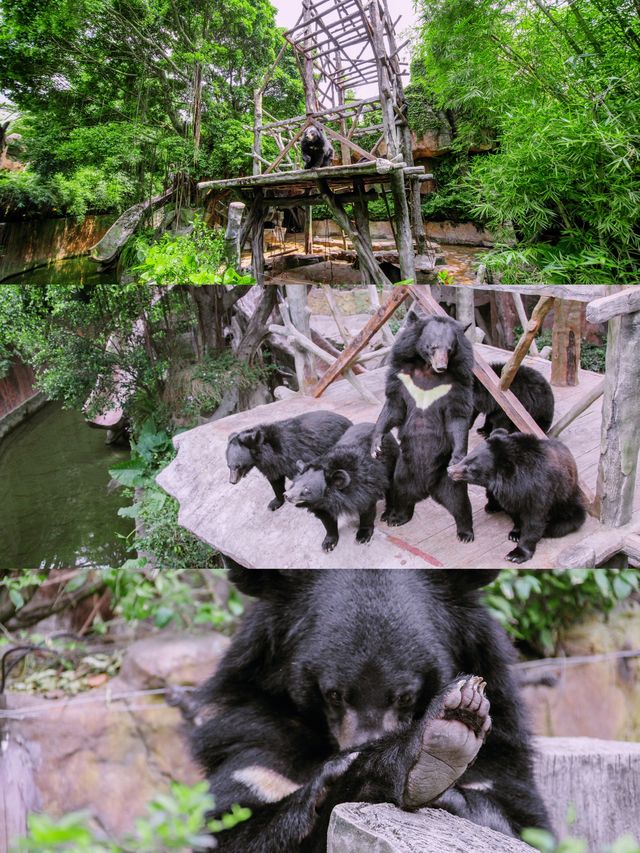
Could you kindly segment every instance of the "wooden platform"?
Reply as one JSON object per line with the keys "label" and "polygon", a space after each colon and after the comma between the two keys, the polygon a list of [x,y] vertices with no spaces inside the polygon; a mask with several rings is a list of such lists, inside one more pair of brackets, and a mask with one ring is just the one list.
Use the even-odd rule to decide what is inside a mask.
{"label": "wooden platform", "polygon": [[[355,543],[355,522],[345,519],[340,522],[340,542],[333,552],[325,555],[320,544],[324,535],[323,525],[306,511],[287,504],[273,514],[266,507],[273,494],[268,483],[255,469],[237,485],[229,485],[225,454],[228,434],[256,424],[291,417],[313,409],[329,409],[342,413],[355,422],[375,421],[384,397],[385,369],[376,370],[359,377],[381,402],[378,408],[363,401],[346,380],[334,383],[319,400],[299,395],[241,413],[176,436],[175,442],[179,452],[177,458],[158,478],[159,484],[180,501],[179,522],[216,549],[249,568],[406,568],[443,567],[501,568],[509,566],[504,556],[513,548],[507,537],[512,525],[507,515],[486,515],[484,491],[477,487],[469,487],[474,512],[475,542],[464,545],[457,540],[454,522],[448,512],[430,499],[419,503],[411,523],[399,528],[390,528],[378,520],[373,540],[365,546]],[[575,455],[582,477],[595,489],[600,445],[601,399],[579,418],[560,436]],[[582,530],[560,540],[542,539],[535,556],[523,568],[562,568],[561,555],[564,550],[579,543],[601,528],[597,520],[589,518]],[[556,420],[603,377],[583,370],[579,387],[554,389],[556,397]],[[478,349],[489,360],[507,360],[507,352],[481,345]],[[526,358],[526,362],[549,378],[551,365],[543,359]],[[640,519],[640,488],[636,489],[635,514]],[[471,435],[471,447],[481,440],[474,429]]]}

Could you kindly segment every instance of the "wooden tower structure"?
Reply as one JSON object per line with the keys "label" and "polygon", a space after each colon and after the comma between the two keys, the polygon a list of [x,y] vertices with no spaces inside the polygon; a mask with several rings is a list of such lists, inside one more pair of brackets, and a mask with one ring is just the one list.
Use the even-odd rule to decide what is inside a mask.
{"label": "wooden tower structure", "polygon": [[[401,277],[414,282],[416,268],[432,270],[436,258],[427,254],[420,204],[420,182],[433,178],[413,163],[411,137],[407,122],[400,54],[405,45],[397,43],[394,22],[386,0],[303,0],[302,11],[297,23],[286,33],[282,48],[255,95],[253,162],[253,175],[233,179],[201,182],[198,188],[218,193],[228,191],[249,207],[240,231],[241,244],[251,239],[253,272],[258,284],[264,283],[263,228],[268,208],[305,207],[307,252],[311,246],[311,206],[325,202],[338,224],[353,243],[365,283],[390,284],[373,251],[369,225],[368,203],[389,192],[393,202],[393,230]],[[289,48],[293,50],[304,86],[306,114],[278,121],[263,110],[263,94],[279,62]],[[306,128],[312,123],[320,123],[334,147],[335,159],[330,167],[302,170],[297,145]],[[269,147],[278,154],[271,160],[264,157],[266,138],[273,140]],[[345,209],[345,204],[353,204],[352,216]]]}

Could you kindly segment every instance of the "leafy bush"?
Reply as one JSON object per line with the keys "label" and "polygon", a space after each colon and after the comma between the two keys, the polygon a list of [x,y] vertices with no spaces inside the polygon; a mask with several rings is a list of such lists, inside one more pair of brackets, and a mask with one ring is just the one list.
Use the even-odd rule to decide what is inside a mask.
{"label": "leafy bush", "polygon": [[187,848],[210,849],[216,847],[212,834],[234,827],[252,815],[248,809],[235,806],[218,821],[206,817],[214,807],[214,799],[208,791],[208,782],[202,782],[190,787],[173,781],[169,794],[159,794],[148,804],[145,816],[137,820],[134,832],[117,841],[108,836],[102,829],[96,828],[89,812],[72,813],[56,820],[44,815],[31,814],[28,820],[28,838],[18,841],[11,853],[127,853],[134,850],[138,853],[164,853],[172,850],[183,851]]}
{"label": "leafy bush", "polygon": [[507,569],[485,590],[485,601],[495,617],[515,640],[521,642],[537,653],[547,656],[554,655],[562,631],[586,613],[593,611],[608,612],[640,588],[640,576],[636,570],[592,569],[534,571]]}

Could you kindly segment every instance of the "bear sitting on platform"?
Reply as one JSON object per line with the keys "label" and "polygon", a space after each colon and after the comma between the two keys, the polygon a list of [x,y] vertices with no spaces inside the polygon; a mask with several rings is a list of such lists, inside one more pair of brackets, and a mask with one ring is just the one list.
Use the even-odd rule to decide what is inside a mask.
{"label": "bear sitting on platform", "polygon": [[323,130],[319,125],[315,124],[306,128],[301,138],[301,152],[305,170],[330,166],[334,155],[334,151]]}
{"label": "bear sitting on platform", "polygon": [[530,434],[518,432],[510,433],[503,429],[496,429],[487,440],[458,463],[449,467],[448,472],[453,481],[478,485],[486,487],[488,502],[485,509],[491,513],[503,510],[513,518],[514,526],[508,538],[519,545],[506,555],[506,559],[519,565],[533,558],[537,544],[542,537],[558,538],[578,530],[587,518],[583,498],[579,487],[577,467],[573,456],[567,447],[557,439],[542,440]]}

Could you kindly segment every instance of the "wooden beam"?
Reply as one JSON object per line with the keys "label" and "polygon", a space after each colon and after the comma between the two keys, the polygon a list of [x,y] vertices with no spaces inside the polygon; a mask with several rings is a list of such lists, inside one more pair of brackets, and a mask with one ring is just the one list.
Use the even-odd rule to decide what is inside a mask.
{"label": "wooden beam", "polygon": [[579,379],[582,333],[582,303],[572,300],[556,300],[552,337],[552,362],[551,385],[562,387],[575,386],[579,384]]}
{"label": "wooden beam", "polygon": [[239,270],[240,266],[241,249],[240,242],[241,224],[243,213],[245,209],[245,204],[241,202],[231,202],[229,206],[227,226],[225,234],[225,253],[228,265],[234,269]]}
{"label": "wooden beam", "polygon": [[[521,294],[519,293],[512,292],[513,301],[523,330],[527,328],[528,319],[524,305],[524,302]],[[532,356],[538,356],[539,354],[535,339],[530,346],[530,352]]]}
{"label": "wooden beam", "polygon": [[592,323],[599,323],[606,322],[617,316],[640,311],[640,285],[629,285],[626,289],[611,295],[605,296],[590,303],[587,309],[587,320]]}
{"label": "wooden beam", "polygon": [[511,387],[512,382],[530,347],[531,343],[538,334],[542,326],[544,319],[554,305],[555,301],[553,297],[542,296],[533,311],[527,326],[513,353],[505,365],[501,373],[500,386],[503,391]]}
{"label": "wooden beam", "polygon": [[469,285],[453,284],[448,287],[472,287],[479,290],[486,291],[519,293],[525,295],[547,296],[562,299],[569,299],[584,302],[590,302],[606,295],[611,286],[603,285],[494,285],[481,283]]}
{"label": "wooden beam", "polygon": [[596,505],[602,523],[610,527],[619,527],[628,523],[633,515],[640,440],[640,311],[615,316],[609,322],[601,444],[601,452],[596,491]]}
{"label": "wooden beam", "polygon": [[312,390],[312,395],[317,398],[321,396],[326,389],[341,373],[349,368],[363,349],[394,313],[400,305],[404,303],[410,294],[410,289],[405,286],[395,286],[386,301],[371,317],[360,332],[356,335],[345,349],[340,357],[326,372]]}

